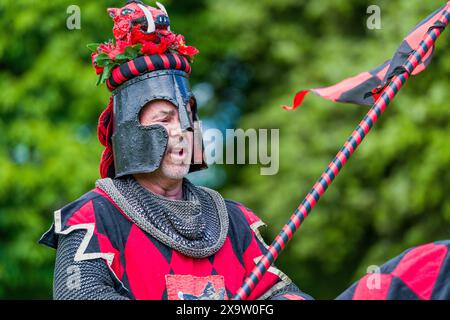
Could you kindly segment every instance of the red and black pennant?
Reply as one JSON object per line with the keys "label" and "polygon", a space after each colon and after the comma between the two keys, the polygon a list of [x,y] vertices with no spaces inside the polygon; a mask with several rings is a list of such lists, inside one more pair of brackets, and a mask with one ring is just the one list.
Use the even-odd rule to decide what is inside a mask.
{"label": "red and black pennant", "polygon": [[[445,10],[450,10],[450,1],[447,4],[434,12],[415,26],[413,30],[409,33],[395,53],[392,59],[375,68],[344,80],[332,86],[299,91],[294,98],[292,106],[282,106],[287,110],[293,110],[299,107],[302,103],[306,95],[311,92],[326,99],[338,102],[359,104],[360,105],[372,106],[380,94],[389,82],[392,77],[405,71],[403,67],[409,57],[414,54],[414,50],[418,47],[426,32],[432,28],[444,28],[439,19]],[[423,71],[430,64],[434,51],[434,46],[432,46],[417,67],[412,72],[413,76]]]}

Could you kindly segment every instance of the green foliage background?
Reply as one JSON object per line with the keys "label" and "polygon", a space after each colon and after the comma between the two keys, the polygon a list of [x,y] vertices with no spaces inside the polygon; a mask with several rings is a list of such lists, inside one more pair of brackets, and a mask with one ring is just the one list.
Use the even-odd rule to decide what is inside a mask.
{"label": "green foliage background", "polygon": [[[289,104],[296,90],[332,84],[346,77],[371,68],[389,59],[404,37],[414,25],[445,2],[410,0],[322,0],[218,0],[178,1],[168,0],[164,3],[171,17],[172,29],[185,35],[188,44],[196,46],[201,51],[193,66],[192,84],[207,83],[215,90],[201,111],[201,118],[228,121],[240,128],[280,128],[280,170],[276,176],[260,176],[260,166],[216,166],[210,170],[225,173],[222,179],[210,184],[216,187],[227,197],[241,202],[251,208],[269,224],[264,233],[269,243],[274,237],[367,110],[363,107],[336,104],[309,95],[302,109],[289,113],[278,108],[283,104]],[[53,212],[92,188],[98,176],[98,164],[102,149],[96,137],[96,120],[107,103],[109,95],[105,87],[97,87],[86,44],[105,40],[111,36],[112,23],[105,8],[122,6],[124,1],[101,1],[73,0],[64,1],[2,0],[0,7],[0,298],[51,298],[54,252],[36,244],[39,237],[50,225]],[[425,72],[410,80],[307,220],[278,261],[278,266],[289,275],[300,288],[316,298],[332,299],[364,274],[369,265],[380,264],[411,246],[450,237],[450,171],[450,107],[450,74],[449,35],[447,30],[439,40],[434,60]],[[382,30],[366,29],[366,8],[372,4],[381,6]],[[81,8],[81,30],[67,30],[67,7],[74,4]]]}

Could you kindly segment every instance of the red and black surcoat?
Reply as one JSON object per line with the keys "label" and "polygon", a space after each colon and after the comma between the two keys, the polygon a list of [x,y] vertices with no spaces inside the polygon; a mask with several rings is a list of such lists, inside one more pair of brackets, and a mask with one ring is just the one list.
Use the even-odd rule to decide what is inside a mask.
{"label": "red and black surcoat", "polygon": [[[247,208],[233,201],[225,200],[226,207],[229,215],[229,230],[224,244],[214,255],[199,259],[186,256],[170,248],[139,228],[124,214],[107,194],[99,188],[95,189],[55,213],[54,223],[51,229],[43,235],[40,242],[57,249],[58,238],[78,230],[86,231],[83,240],[76,251],[74,261],[102,259],[108,267],[109,272],[119,285],[116,289],[119,294],[134,299],[227,299],[233,296],[262,254],[266,252],[266,247],[257,229],[264,223]],[[374,299],[378,300],[397,299],[450,299],[450,240],[422,245],[409,249],[365,276],[341,294],[337,299]],[[268,298],[273,293],[289,285],[290,279],[275,267],[271,267],[251,294],[249,299]],[[285,299],[307,299],[311,297],[298,291],[292,292],[286,291],[280,296]]]}
{"label": "red and black surcoat", "polygon": [[[182,254],[162,243],[138,227],[130,220],[104,191],[97,187],[63,208],[55,212],[54,223],[51,229],[43,235],[40,242],[53,248],[57,247],[58,237],[69,234],[76,230],[86,230],[84,238],[75,255],[75,261],[103,259],[108,266],[112,276],[120,283],[122,294],[135,299],[153,299],[208,298],[229,299],[234,295],[261,256],[266,252],[266,246],[257,229],[264,224],[254,213],[240,204],[229,200],[225,200],[229,218],[229,230],[224,244],[214,255],[204,258],[193,258]],[[267,298],[274,292],[290,284],[289,278],[275,267],[271,267],[253,291],[249,299]],[[304,299],[310,297],[299,292],[284,292],[283,299]]]}

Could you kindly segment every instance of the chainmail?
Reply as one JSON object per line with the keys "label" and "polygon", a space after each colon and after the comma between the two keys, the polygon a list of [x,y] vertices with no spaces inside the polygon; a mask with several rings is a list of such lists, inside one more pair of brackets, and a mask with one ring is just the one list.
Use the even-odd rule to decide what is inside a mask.
{"label": "chainmail", "polygon": [[[90,300],[94,299],[109,300],[124,300],[129,299],[121,286],[117,280],[113,279],[105,261],[101,259],[74,261],[75,255],[85,235],[86,231],[82,230],[76,230],[67,235],[59,236],[54,273],[53,292],[53,298],[56,300]],[[118,292],[124,292],[123,296]]]}
{"label": "chainmail", "polygon": [[202,258],[210,256],[217,252],[224,243],[228,230],[228,213],[223,198],[215,191],[207,188],[194,186],[189,180],[183,179],[183,188],[184,200],[173,200],[154,194],[143,187],[131,176],[128,176],[113,180],[109,178],[98,180],[96,185],[106,192],[126,215],[139,227],[163,243],[187,256],[198,258]]}
{"label": "chainmail", "polygon": [[[101,258],[90,260],[75,261],[75,255],[80,246],[87,231],[81,230],[75,230],[69,234],[59,236],[55,265],[53,288],[53,298],[59,300],[121,300],[132,299],[127,289],[124,288],[121,283],[112,276],[110,271],[105,262]],[[308,299],[313,299],[299,290],[294,284],[290,283],[277,290],[272,291],[269,295],[265,295],[264,300],[284,300],[283,294],[289,293],[299,294]],[[193,199],[194,195],[187,189],[185,195],[185,199]]]}
{"label": "chainmail", "polygon": [[[74,261],[75,254],[79,247],[85,235],[86,231],[82,230],[76,230],[67,235],[59,237],[54,274],[53,291],[53,298],[56,300],[125,300],[132,299],[117,281],[112,276],[105,262],[101,259]],[[294,294],[299,294],[308,299],[313,299],[301,291],[293,284],[291,283],[265,297],[264,300],[286,300],[283,295],[287,293]],[[74,267],[78,271],[73,273]],[[79,275],[78,279],[73,277]]]}

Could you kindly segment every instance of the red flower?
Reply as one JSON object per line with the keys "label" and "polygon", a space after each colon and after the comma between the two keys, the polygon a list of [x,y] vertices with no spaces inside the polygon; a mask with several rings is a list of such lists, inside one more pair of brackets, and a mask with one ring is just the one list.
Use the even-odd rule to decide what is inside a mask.
{"label": "red flower", "polygon": [[193,57],[194,55],[199,53],[199,50],[194,47],[190,46],[187,46],[185,43],[184,36],[180,35],[177,35],[176,38],[176,42],[178,46],[177,50],[180,54],[190,56],[188,57]]}
{"label": "red flower", "polygon": [[160,43],[156,43],[149,41],[144,43],[142,48],[141,51],[144,55],[161,54],[165,53],[167,51],[168,45],[167,41],[163,38],[160,38]]}
{"label": "red flower", "polygon": [[106,53],[110,58],[111,60],[115,60],[116,56],[119,54],[124,52],[126,45],[127,47],[127,42],[125,41],[117,41],[117,43],[115,46],[114,44],[110,42],[106,44],[103,43],[99,45],[98,51],[102,53]]}
{"label": "red flower", "polygon": [[95,62],[95,58],[96,58],[98,54],[97,52],[94,52],[91,54],[92,64],[95,69],[96,74],[98,75],[102,73],[103,73],[104,68],[102,67],[97,66]]}
{"label": "red flower", "polygon": [[166,42],[168,46],[171,46],[175,44],[176,42],[176,35],[173,33],[169,31],[165,30],[161,30],[160,33],[160,38],[165,40],[162,40]]}
{"label": "red flower", "polygon": [[178,51],[180,54],[190,56],[188,57],[193,57],[194,55],[199,53],[199,50],[194,47],[190,46],[179,46]]}
{"label": "red flower", "polygon": [[185,43],[184,36],[180,34],[176,36],[176,41],[178,45],[185,45]]}
{"label": "red flower", "polygon": [[113,49],[114,46],[112,42],[107,42],[109,43],[101,43],[99,46],[97,51],[100,53],[106,53],[106,54],[110,53]]}
{"label": "red flower", "polygon": [[127,42],[123,41],[117,41],[117,43],[114,47],[113,51],[112,51],[107,55],[113,60],[115,60],[116,56],[119,54],[124,52],[125,51],[125,47],[128,46]]}

